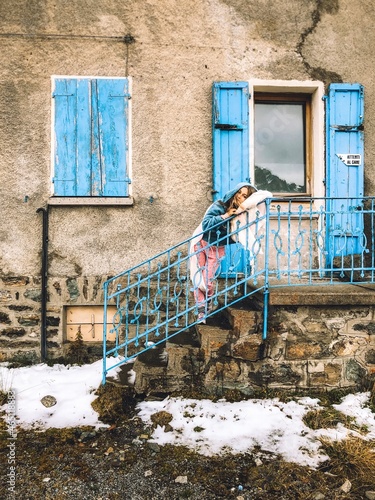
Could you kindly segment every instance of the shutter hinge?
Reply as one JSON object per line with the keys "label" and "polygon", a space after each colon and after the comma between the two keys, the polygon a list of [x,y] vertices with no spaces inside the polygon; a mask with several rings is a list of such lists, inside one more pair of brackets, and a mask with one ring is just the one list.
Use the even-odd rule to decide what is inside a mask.
{"label": "shutter hinge", "polygon": [[52,94],[52,98],[55,98],[57,96],[67,96],[65,97],[69,96],[73,96],[76,95],[72,93],[68,94],[64,94],[53,92]]}
{"label": "shutter hinge", "polygon": [[214,127],[216,128],[214,129],[227,130],[242,130],[244,127],[240,125],[234,124],[229,124],[215,123]]}
{"label": "shutter hinge", "polygon": [[126,98],[131,99],[131,94],[127,93],[123,93],[125,94],[114,95],[112,94],[109,95],[110,99],[116,97],[128,97]]}

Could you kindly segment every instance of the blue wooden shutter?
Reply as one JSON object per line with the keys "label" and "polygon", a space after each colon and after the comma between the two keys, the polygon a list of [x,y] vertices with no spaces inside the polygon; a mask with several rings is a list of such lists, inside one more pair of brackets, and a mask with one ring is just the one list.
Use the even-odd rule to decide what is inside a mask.
{"label": "blue wooden shutter", "polygon": [[55,125],[54,174],[54,194],[61,196],[86,196],[90,191],[91,152],[90,141],[90,110],[88,81],[75,79],[56,79],[53,96],[55,101]]}
{"label": "blue wooden shutter", "polygon": [[54,92],[55,106],[55,146],[54,169],[54,194],[58,196],[127,196],[129,180],[127,173],[128,145],[128,81],[124,79],[56,79]]}
{"label": "blue wooden shutter", "polygon": [[231,189],[239,182],[249,181],[249,92],[247,82],[218,82],[213,85],[213,184],[215,199],[220,198],[223,194]]}
{"label": "blue wooden shutter", "polygon": [[327,100],[326,115],[326,191],[327,197],[342,198],[335,200],[327,200],[327,208],[333,215],[327,219],[327,244],[328,262],[332,263],[334,257],[341,257],[361,252],[361,244],[363,236],[363,215],[361,211],[363,203],[364,189],[364,150],[363,129],[364,107],[364,90],[361,84],[330,84]]}
{"label": "blue wooden shutter", "polygon": [[97,110],[97,117],[93,120],[95,124],[95,161],[97,161],[101,184],[101,188],[95,184],[99,182],[99,175],[93,186],[93,194],[99,192],[104,196],[128,196],[128,185],[130,181],[127,175],[128,141],[127,135],[128,121],[128,102],[129,98],[128,81],[123,79],[100,79],[95,81],[92,92],[93,109]]}
{"label": "blue wooden shutter", "polygon": [[[249,182],[249,91],[247,82],[218,82],[213,84],[213,187],[214,199],[218,199],[240,182]],[[244,272],[247,260],[245,250],[238,244],[228,245],[226,252],[226,257],[221,267],[221,275]]]}

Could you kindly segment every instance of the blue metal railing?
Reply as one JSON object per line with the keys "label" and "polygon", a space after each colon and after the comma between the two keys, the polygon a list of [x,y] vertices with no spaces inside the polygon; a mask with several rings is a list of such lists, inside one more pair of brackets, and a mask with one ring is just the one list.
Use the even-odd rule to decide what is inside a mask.
{"label": "blue metal railing", "polygon": [[[209,245],[216,252],[218,246],[228,242],[220,236],[218,227],[226,223],[228,235],[235,243],[227,246],[225,257],[218,257],[218,267],[212,281],[213,295],[209,298],[206,289],[204,297],[205,316],[209,317],[250,296],[261,293],[263,300],[263,340],[267,334],[268,310],[268,298],[270,289],[283,286],[327,285],[365,283],[374,283],[374,249],[375,245],[374,224],[374,198],[351,199],[347,198],[281,198],[269,198],[259,205],[255,216],[246,212],[238,218],[227,220],[213,229],[217,240]],[[206,264],[197,265],[197,258],[202,250],[201,242],[196,240],[203,234],[198,233],[136,266],[109,279],[104,284],[103,379],[104,384],[109,370],[119,366],[198,323],[198,306],[195,299],[196,290],[204,283]],[[118,361],[108,367],[106,359],[110,356],[118,357]]]}

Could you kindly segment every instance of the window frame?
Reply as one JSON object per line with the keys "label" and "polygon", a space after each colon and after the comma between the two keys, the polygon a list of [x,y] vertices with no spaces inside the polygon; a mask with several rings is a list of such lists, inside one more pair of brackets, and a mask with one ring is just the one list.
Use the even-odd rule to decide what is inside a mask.
{"label": "window frame", "polygon": [[249,129],[250,139],[250,178],[255,180],[255,116],[254,107],[258,97],[271,100],[281,100],[305,99],[310,104],[306,106],[305,127],[306,136],[305,141],[306,173],[306,193],[273,193],[277,195],[281,194],[290,197],[323,197],[325,193],[324,142],[325,133],[324,110],[324,83],[316,81],[302,82],[278,80],[271,81],[265,80],[254,80],[249,82],[250,97],[249,108],[250,117],[249,118],[250,125]]}
{"label": "window frame", "polygon": [[132,179],[132,116],[132,81],[131,77],[113,76],[60,75],[51,75],[51,159],[50,196],[48,201],[48,205],[133,205],[132,186],[131,180],[128,184],[128,191],[126,195],[122,196],[103,196],[99,195],[75,196],[65,196],[62,194],[55,194],[54,184],[55,170],[55,156],[56,150],[55,127],[56,123],[55,118],[56,111],[54,93],[56,86],[56,80],[60,79],[73,80],[126,80],[128,84],[129,99],[127,104],[128,112],[126,127],[126,136],[125,140],[127,144],[126,165],[127,178]]}

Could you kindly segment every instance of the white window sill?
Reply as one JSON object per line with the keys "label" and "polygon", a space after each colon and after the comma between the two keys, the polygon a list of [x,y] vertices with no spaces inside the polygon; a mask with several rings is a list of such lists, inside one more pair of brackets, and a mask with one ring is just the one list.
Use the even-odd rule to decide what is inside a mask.
{"label": "white window sill", "polygon": [[91,206],[95,205],[104,206],[102,205],[111,206],[132,206],[134,203],[134,199],[131,197],[62,197],[53,197],[49,198],[48,205],[53,206]]}

